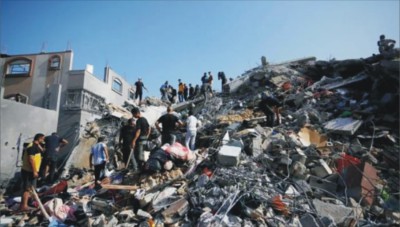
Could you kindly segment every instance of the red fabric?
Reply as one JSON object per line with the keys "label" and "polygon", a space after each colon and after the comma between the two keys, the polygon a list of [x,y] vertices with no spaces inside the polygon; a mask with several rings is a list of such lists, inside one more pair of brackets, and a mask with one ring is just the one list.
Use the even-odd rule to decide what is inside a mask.
{"label": "red fabric", "polygon": [[361,163],[361,161],[359,159],[345,153],[341,154],[342,157],[336,160],[336,164],[338,172],[341,173],[346,168],[351,165],[357,165]]}
{"label": "red fabric", "polygon": [[42,194],[42,196],[47,195],[59,194],[60,193],[64,191],[65,191],[68,186],[68,185],[67,181],[63,180],[62,181],[48,190]]}

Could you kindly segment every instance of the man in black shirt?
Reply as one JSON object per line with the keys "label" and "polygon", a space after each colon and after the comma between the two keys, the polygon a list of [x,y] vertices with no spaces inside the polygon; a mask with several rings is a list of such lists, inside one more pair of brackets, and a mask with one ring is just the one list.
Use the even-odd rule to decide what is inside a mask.
{"label": "man in black shirt", "polygon": [[191,100],[193,99],[194,95],[194,91],[195,91],[193,86],[191,85],[193,84],[189,84],[189,95],[188,99]]}
{"label": "man in black shirt", "polygon": [[219,72],[218,75],[218,80],[221,80],[221,92],[223,92],[223,88],[224,86],[227,82],[226,76],[225,76],[224,72]]}
{"label": "man in black shirt", "polygon": [[[155,125],[159,132],[161,133],[162,137],[162,144],[168,143],[172,145],[175,142],[176,138],[177,129],[177,125],[182,126],[183,126],[183,124],[178,118],[178,117],[173,114],[173,110],[171,106],[170,105],[167,109],[167,114],[166,114],[162,116],[156,121]],[[160,122],[162,125],[162,131],[160,126]]]}
{"label": "man in black shirt", "polygon": [[267,120],[267,126],[269,127],[273,127],[275,124],[275,114],[277,115],[278,121],[279,123],[279,107],[283,106],[282,105],[282,104],[279,100],[272,96],[263,95],[262,100],[260,101],[258,105],[259,109],[263,111],[266,116]]}
{"label": "man in black shirt", "polygon": [[123,155],[123,161],[125,165],[125,167],[128,161],[131,148],[132,141],[134,137],[135,133],[135,123],[133,118],[132,118],[128,120],[126,125],[123,126],[120,130],[119,140],[119,144],[121,148]]}
{"label": "man in black shirt", "polygon": [[143,83],[141,78],[139,78],[137,82],[135,82],[136,89],[135,94],[135,101],[139,96],[139,105],[141,104],[143,92],[143,89],[147,90]]}
{"label": "man in black shirt", "polygon": [[131,149],[135,150],[134,151],[134,157],[132,160],[133,167],[134,171],[142,170],[142,169],[144,162],[144,145],[148,138],[151,132],[151,129],[148,122],[146,118],[142,117],[139,108],[135,108],[131,110],[133,117],[137,119],[136,124],[136,128],[134,137],[131,144]]}

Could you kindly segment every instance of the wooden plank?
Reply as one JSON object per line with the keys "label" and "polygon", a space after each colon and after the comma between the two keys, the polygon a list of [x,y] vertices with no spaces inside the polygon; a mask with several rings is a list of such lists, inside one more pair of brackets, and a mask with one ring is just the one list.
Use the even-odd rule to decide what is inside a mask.
{"label": "wooden plank", "polygon": [[36,201],[37,203],[38,201],[39,207],[40,209],[45,218],[48,220],[50,219],[50,217],[46,211],[37,193],[36,192],[35,188],[32,185],[31,188],[31,192],[33,196]]}

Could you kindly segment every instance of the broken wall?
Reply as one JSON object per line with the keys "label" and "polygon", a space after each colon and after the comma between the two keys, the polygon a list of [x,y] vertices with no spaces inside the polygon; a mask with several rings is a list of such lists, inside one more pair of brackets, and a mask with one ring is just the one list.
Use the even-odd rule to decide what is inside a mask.
{"label": "broken wall", "polygon": [[31,142],[35,134],[42,133],[48,135],[57,130],[58,118],[58,113],[57,111],[45,109],[13,101],[1,99],[0,120],[1,137],[0,138],[0,169],[1,167],[0,176],[0,182],[2,183],[14,177],[14,172],[19,170],[22,152],[22,146],[24,142]]}

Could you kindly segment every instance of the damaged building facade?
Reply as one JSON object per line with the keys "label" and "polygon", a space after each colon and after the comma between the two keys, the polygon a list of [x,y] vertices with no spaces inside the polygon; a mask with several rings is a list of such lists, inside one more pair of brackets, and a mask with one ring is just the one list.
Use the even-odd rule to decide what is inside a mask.
{"label": "damaged building facade", "polygon": [[0,59],[1,83],[1,182],[8,182],[20,166],[23,144],[27,142],[31,142],[34,135],[39,132],[49,135],[53,132],[57,132],[69,141],[68,145],[61,150],[60,158],[62,158],[72,151],[87,123],[108,113],[113,112],[111,107],[107,104],[111,103],[117,106],[121,106],[125,103],[133,103],[134,93],[133,86],[109,67],[105,67],[103,80],[98,79],[93,73],[93,66],[89,65],[83,70],[73,70],[73,52],[69,51],[19,55],[2,55]]}
{"label": "damaged building facade", "polygon": [[[190,109],[200,121],[194,152],[182,146],[185,130],[181,128],[177,143],[160,146],[154,145],[160,137],[152,137],[146,147],[146,155],[149,159],[170,160],[175,166],[170,170],[136,173],[127,168],[120,168],[115,158],[107,165],[100,189],[94,187],[93,172],[87,168],[88,151],[81,142],[76,150],[77,158],[69,160],[71,168],[67,168],[57,184],[38,189],[41,206],[37,206],[31,214],[13,214],[18,204],[17,195],[11,193],[7,195],[1,211],[4,223],[28,225],[123,226],[344,226],[400,226],[399,117],[399,74],[400,58],[398,54],[390,58],[379,55],[358,59],[320,61],[312,57],[304,58],[277,64],[263,64],[247,71],[241,76],[227,83],[221,93],[197,98],[191,101],[174,105],[175,113],[184,121]],[[96,133],[84,135],[92,145],[99,134],[107,137],[108,145],[114,152],[118,152],[118,134],[109,132],[115,123],[104,115],[98,122]],[[278,96],[283,105],[276,113],[280,120],[272,127],[267,126],[267,118],[258,104],[266,96]],[[162,112],[154,107],[167,105],[153,100],[148,106],[140,108],[142,113],[152,125]],[[78,165],[82,158],[87,165]],[[163,154],[154,158],[154,153]]]}

